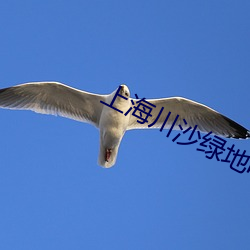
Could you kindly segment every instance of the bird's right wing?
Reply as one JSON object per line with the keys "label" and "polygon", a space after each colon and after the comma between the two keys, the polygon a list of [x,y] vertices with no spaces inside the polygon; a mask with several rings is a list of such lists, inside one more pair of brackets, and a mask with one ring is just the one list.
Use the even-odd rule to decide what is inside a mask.
{"label": "bird's right wing", "polygon": [[[173,128],[175,130],[180,130],[179,124],[184,129],[190,126],[194,127],[195,125],[199,126],[196,129],[202,132],[207,132],[207,133],[211,131],[215,134],[225,137],[242,138],[250,138],[250,132],[245,128],[227,117],[208,107],[202,104],[185,98],[179,97],[171,97],[173,98],[151,99],[146,99],[146,101],[155,106],[152,110],[152,116],[148,118],[148,123],[138,123],[138,118],[134,116],[130,116],[130,120],[128,130],[137,129],[160,128],[163,124],[170,111],[171,113],[164,127],[165,129],[169,129],[174,123],[175,118],[178,116],[177,121]],[[164,110],[158,120],[157,117],[162,107]],[[188,123],[186,125],[183,119]],[[138,100],[134,100],[133,99],[134,103]]]}
{"label": "bird's right wing", "polygon": [[35,82],[33,83],[27,83],[3,89],[0,89],[0,107],[2,108],[24,110],[31,110],[40,113],[45,114],[58,115],[72,119],[93,124],[98,127],[99,121],[103,106],[99,101],[105,101],[106,95],[99,95],[78,90],[57,82]]}

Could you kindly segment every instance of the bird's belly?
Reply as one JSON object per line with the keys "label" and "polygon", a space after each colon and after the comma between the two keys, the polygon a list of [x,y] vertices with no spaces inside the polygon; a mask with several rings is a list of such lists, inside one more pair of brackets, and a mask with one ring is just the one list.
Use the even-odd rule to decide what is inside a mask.
{"label": "bird's belly", "polygon": [[102,141],[105,142],[106,146],[112,146],[117,145],[123,136],[126,130],[128,123],[128,117],[123,114],[122,114],[117,111],[111,109],[110,111],[104,113],[106,114],[101,116],[100,129],[100,133]]}

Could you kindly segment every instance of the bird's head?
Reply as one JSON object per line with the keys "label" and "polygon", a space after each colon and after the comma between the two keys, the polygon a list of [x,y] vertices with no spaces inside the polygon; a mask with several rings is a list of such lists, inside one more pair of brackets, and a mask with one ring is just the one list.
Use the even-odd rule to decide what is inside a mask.
{"label": "bird's head", "polygon": [[127,98],[130,98],[130,93],[129,88],[124,84],[122,84],[119,86],[120,88],[119,94]]}

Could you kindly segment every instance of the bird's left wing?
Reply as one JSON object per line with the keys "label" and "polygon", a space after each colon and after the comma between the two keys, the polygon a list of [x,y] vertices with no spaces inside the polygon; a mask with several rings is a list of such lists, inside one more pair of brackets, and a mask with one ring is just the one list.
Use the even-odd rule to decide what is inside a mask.
{"label": "bird's left wing", "polygon": [[[148,122],[143,123],[141,119],[134,116],[135,115],[130,115],[130,121],[127,130],[136,129],[157,128],[161,128],[167,115],[168,119],[164,127],[165,129],[169,129],[172,125],[177,115],[179,115],[178,119],[174,125],[173,129],[177,130],[180,129],[179,125],[181,125],[184,129],[190,126],[194,127],[196,124],[198,130],[204,132],[208,132],[212,131],[214,134],[219,135],[225,137],[242,138],[246,138],[250,137],[250,132],[245,128],[232,120],[212,109],[204,105],[194,101],[180,97],[171,97],[173,98],[153,99],[145,99],[149,103],[155,105],[155,107],[149,105],[149,104],[144,103],[148,106],[152,108],[151,116],[148,117]],[[141,112],[137,111],[137,115],[139,116],[145,117],[146,113]],[[158,116],[162,108],[164,108],[161,113],[157,121],[157,116]],[[139,100],[131,99],[135,103]],[[145,112],[149,109],[145,108]],[[168,117],[169,112],[172,113]],[[185,119],[186,125],[183,119]],[[139,120],[142,124],[138,122]]]}
{"label": "bird's left wing", "polygon": [[25,110],[31,110],[40,113],[45,114],[58,115],[80,121],[90,123],[98,127],[103,105],[99,101],[105,101],[105,95],[99,95],[78,90],[57,82],[34,82],[19,85],[3,89],[0,89],[0,107],[3,108]]}

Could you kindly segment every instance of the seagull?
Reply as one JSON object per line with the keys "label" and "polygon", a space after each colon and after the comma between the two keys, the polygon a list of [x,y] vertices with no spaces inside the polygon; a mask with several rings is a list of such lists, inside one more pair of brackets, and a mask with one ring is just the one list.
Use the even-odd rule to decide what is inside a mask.
{"label": "seagull", "polygon": [[[98,165],[107,168],[114,166],[117,157],[119,146],[124,135],[127,130],[137,129],[160,128],[178,130],[196,126],[198,131],[206,133],[211,132],[216,135],[229,138],[246,139],[250,137],[250,131],[245,128],[234,121],[203,104],[181,97],[175,97],[156,99],[146,99],[144,98],[140,100],[131,98],[129,89],[126,85],[122,84],[110,94],[106,95],[95,94],[76,89],[58,82],[32,82],[14,86],[8,88],[0,89],[0,108],[23,110],[31,110],[43,114],[57,115],[75,120],[92,124],[100,130],[100,144],[98,161]],[[135,110],[135,105],[143,101],[148,105],[139,111],[140,116],[130,110]],[[151,108],[151,112],[145,112]],[[144,115],[147,114],[146,120]]]}

